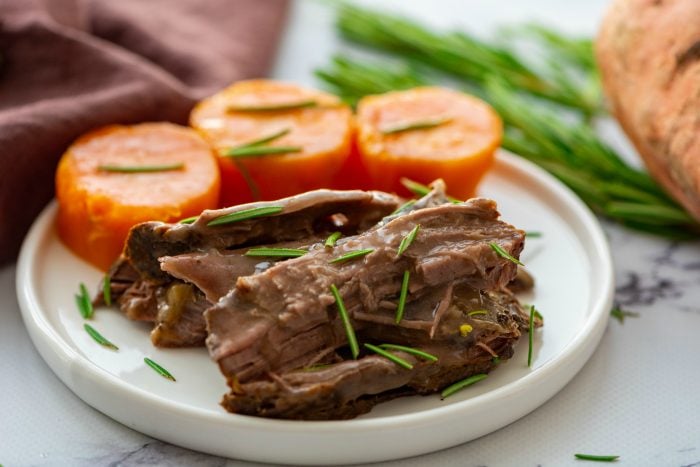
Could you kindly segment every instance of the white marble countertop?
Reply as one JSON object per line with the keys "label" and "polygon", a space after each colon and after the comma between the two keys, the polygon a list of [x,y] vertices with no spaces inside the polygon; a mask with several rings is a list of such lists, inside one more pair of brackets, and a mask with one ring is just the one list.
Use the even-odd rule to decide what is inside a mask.
{"label": "white marble countertop", "polygon": [[[531,414],[498,431],[464,445],[419,457],[381,464],[401,466],[445,465],[464,466],[550,466],[585,465],[573,459],[573,452],[620,454],[619,465],[642,466],[700,466],[700,327],[700,243],[677,244],[604,224],[613,252],[617,284],[616,301],[626,309],[640,314],[621,323],[612,319],[598,349],[580,373],[560,393]],[[54,376],[35,350],[22,323],[15,294],[15,266],[0,268],[0,388],[0,463],[6,467],[23,465],[74,466],[117,465],[234,466],[250,464],[201,454],[149,438],[114,421],[83,403]],[[402,2],[398,0],[381,2],[416,15],[435,26],[464,25],[480,33],[505,22],[541,19],[575,32],[593,33],[606,1],[564,2],[553,0],[492,2],[488,1],[460,1]],[[319,1],[297,2],[273,76],[317,86],[310,70],[326,63],[330,54],[342,47],[332,33],[332,15]]]}

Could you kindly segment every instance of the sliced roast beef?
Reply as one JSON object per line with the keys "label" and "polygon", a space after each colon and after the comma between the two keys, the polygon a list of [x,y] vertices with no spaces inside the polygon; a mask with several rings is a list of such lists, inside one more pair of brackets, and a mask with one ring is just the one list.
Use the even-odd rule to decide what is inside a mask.
{"label": "sliced roast beef", "polygon": [[[282,373],[305,366],[322,354],[346,345],[346,335],[330,290],[331,284],[338,287],[355,329],[360,335],[369,327],[377,328],[377,319],[392,319],[386,303],[397,301],[404,271],[410,271],[408,303],[419,300],[437,289],[455,284],[477,290],[500,290],[516,275],[516,264],[495,253],[490,244],[494,242],[514,257],[518,257],[523,247],[524,233],[501,221],[493,200],[473,199],[464,203],[443,205],[414,211],[399,217],[378,228],[339,241],[334,249],[317,249],[299,258],[280,263],[259,274],[238,278],[235,288],[205,313],[209,334],[207,346],[228,380],[243,383],[259,379],[270,373]],[[420,225],[419,233],[409,248],[401,256],[397,255],[397,247],[416,225]],[[360,249],[372,249],[370,253],[358,259],[336,263],[331,260]],[[409,313],[399,326],[387,323],[386,327],[396,329],[399,334],[413,333]]]}

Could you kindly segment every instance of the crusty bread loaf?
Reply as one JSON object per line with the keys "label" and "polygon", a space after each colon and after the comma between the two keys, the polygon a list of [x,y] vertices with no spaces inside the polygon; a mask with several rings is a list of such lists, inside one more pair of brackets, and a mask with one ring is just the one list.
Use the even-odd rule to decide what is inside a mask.
{"label": "crusty bread loaf", "polygon": [[651,174],[695,217],[700,220],[700,0],[615,0],[603,22],[596,44],[596,53],[605,91],[615,115],[643,158]]}

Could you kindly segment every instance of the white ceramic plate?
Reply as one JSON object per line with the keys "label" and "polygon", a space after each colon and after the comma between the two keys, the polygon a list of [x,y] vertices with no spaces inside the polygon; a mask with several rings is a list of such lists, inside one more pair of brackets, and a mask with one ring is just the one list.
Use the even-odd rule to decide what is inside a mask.
{"label": "white ceramic plate", "polygon": [[[416,455],[460,444],[499,429],[532,411],[558,392],[580,369],[595,349],[605,328],[613,294],[613,275],[608,245],[595,217],[567,188],[533,164],[508,154],[499,154],[496,165],[482,185],[481,194],[497,200],[504,219],[521,228],[543,232],[541,238],[528,238],[522,260],[537,280],[536,290],[522,298],[525,303],[535,303],[545,318],[545,326],[535,334],[533,368],[527,368],[527,338],[521,339],[513,359],[504,363],[486,379],[445,400],[434,396],[401,398],[375,407],[370,413],[350,421],[307,422],[274,420],[228,414],[217,403],[228,388],[204,349],[156,349],[151,346],[146,325],[127,320],[115,310],[97,309],[92,325],[121,348],[117,353],[100,347],[86,334],[73,297],[80,281],[95,289],[102,274],[69,252],[58,240],[54,227],[56,206],[53,202],[36,221],[23,245],[17,272],[17,292],[25,323],[36,348],[60,379],[85,402],[123,424],[161,440],[208,453],[248,460],[278,463],[336,464],[379,461]],[[174,383],[159,376],[142,363],[145,356],[151,357],[172,372],[178,381]]]}

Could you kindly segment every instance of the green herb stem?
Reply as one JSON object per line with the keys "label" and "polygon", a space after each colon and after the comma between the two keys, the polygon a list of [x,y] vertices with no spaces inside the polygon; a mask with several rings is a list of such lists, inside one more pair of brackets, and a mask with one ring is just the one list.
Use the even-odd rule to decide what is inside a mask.
{"label": "green herb stem", "polygon": [[616,319],[623,325],[625,318],[630,317],[638,317],[639,313],[623,310],[617,306],[610,311],[611,316]]}
{"label": "green herb stem", "polygon": [[453,119],[444,117],[442,118],[436,118],[419,120],[391,125],[380,130],[381,134],[387,135],[425,129],[429,129],[437,127],[449,122]]}
{"label": "green herb stem", "polygon": [[578,459],[585,460],[603,462],[613,462],[618,460],[620,456],[618,455],[597,455],[583,454],[577,453],[573,455]]}
{"label": "green herb stem", "polygon": [[403,318],[405,307],[408,292],[410,277],[410,271],[406,270],[403,275],[398,304],[396,312],[395,320],[396,324],[399,324]]}
{"label": "green herb stem", "polygon": [[313,107],[315,107],[319,104],[314,100],[308,99],[294,102],[264,105],[230,105],[227,110],[234,112],[273,112],[294,110]]}
{"label": "green herb stem", "polygon": [[529,344],[528,349],[527,366],[531,367],[533,353],[534,325],[535,309],[534,305],[531,305],[530,308],[528,326],[528,342]]}
{"label": "green herb stem", "polygon": [[107,172],[124,173],[139,173],[162,172],[180,170],[184,168],[184,163],[175,163],[171,164],[154,165],[132,166],[124,166],[107,164],[98,166],[99,170]]}
{"label": "green herb stem", "polygon": [[[400,178],[400,183],[408,190],[418,197],[422,197],[428,195],[431,191],[430,187],[404,177]],[[460,203],[461,201],[454,197],[448,196],[448,200],[454,203]]]}
{"label": "green herb stem", "polygon": [[501,246],[494,242],[490,242],[489,245],[494,252],[498,255],[520,266],[524,266],[524,264],[504,250]]}
{"label": "green herb stem", "polygon": [[112,306],[111,287],[111,278],[109,274],[106,274],[103,279],[102,287],[103,297],[106,306]]}
{"label": "green herb stem", "polygon": [[368,349],[384,357],[402,367],[409,370],[413,369],[413,365],[405,360],[379,347],[375,346],[371,344],[365,343],[364,346]]}
{"label": "green herb stem", "polygon": [[174,376],[171,373],[156,362],[149,358],[145,356],[144,362],[161,376],[171,381],[175,382],[176,380]]}
{"label": "green herb stem", "polygon": [[447,387],[441,393],[441,399],[444,399],[463,389],[480,381],[486,378],[488,375],[483,373],[470,376]]}
{"label": "green herb stem", "polygon": [[539,238],[543,236],[542,232],[536,231],[527,231],[526,230],[525,235],[527,238]]}
{"label": "green herb stem", "polygon": [[467,313],[467,316],[472,317],[472,316],[481,315],[487,315],[489,314],[487,310],[475,310]]}
{"label": "green herb stem", "polygon": [[343,301],[338,289],[333,283],[330,288],[332,294],[335,299],[336,305],[344,327],[353,358],[353,359],[357,359],[359,352],[359,347],[354,329],[351,322]]}
{"label": "green herb stem", "polygon": [[401,256],[406,250],[412,244],[416,237],[420,228],[420,224],[417,224],[401,241],[397,251],[397,256]]}
{"label": "green herb stem", "polygon": [[293,258],[300,257],[304,255],[309,251],[301,249],[285,248],[273,248],[261,247],[259,248],[252,248],[246,251],[245,256],[256,257],[280,257]]}
{"label": "green herb stem", "polygon": [[379,347],[386,350],[397,350],[405,352],[425,359],[434,362],[438,361],[438,357],[431,354],[415,348],[405,346],[393,344],[380,344]]}
{"label": "green herb stem", "polygon": [[246,147],[233,148],[226,151],[221,155],[224,157],[237,158],[266,156],[301,152],[303,148],[299,146],[244,146]]}
{"label": "green herb stem", "polygon": [[375,249],[361,249],[346,253],[336,258],[329,261],[329,263],[339,263],[347,261],[365,256],[373,252]]}
{"label": "green herb stem", "polygon": [[235,147],[235,149],[247,148],[252,147],[258,146],[274,141],[288,134],[292,130],[289,128],[284,128],[279,130],[268,135],[257,138],[250,141],[246,143],[241,144]]}
{"label": "green herb stem", "polygon": [[191,224],[195,222],[198,218],[200,216],[192,216],[180,220],[178,223],[183,224]]}
{"label": "green herb stem", "polygon": [[79,283],[79,293],[75,295],[75,301],[78,309],[81,315],[85,319],[91,319],[94,313],[94,309],[90,297],[90,295],[84,283]]}
{"label": "green herb stem", "polygon": [[120,349],[114,344],[104,337],[96,330],[91,326],[85,322],[84,327],[85,331],[91,336],[93,340],[102,346],[114,350]]}
{"label": "green herb stem", "polygon": [[261,206],[231,213],[223,215],[212,220],[207,223],[208,227],[224,225],[245,220],[268,216],[280,213],[284,210],[284,206]]}
{"label": "green herb stem", "polygon": [[341,232],[337,231],[328,236],[324,243],[324,246],[332,248],[334,247],[337,241],[341,236]]}

